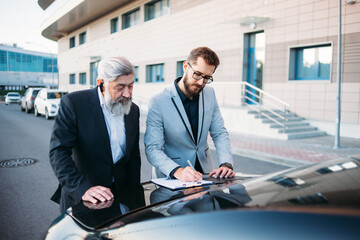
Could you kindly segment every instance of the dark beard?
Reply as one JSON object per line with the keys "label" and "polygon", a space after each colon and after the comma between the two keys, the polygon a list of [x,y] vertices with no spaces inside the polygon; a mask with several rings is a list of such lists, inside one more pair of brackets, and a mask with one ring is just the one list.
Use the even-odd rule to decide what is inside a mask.
{"label": "dark beard", "polygon": [[[196,96],[203,90],[204,86],[199,86],[201,87],[197,92],[193,91],[190,89],[191,85],[189,84],[187,76],[184,76],[184,77],[183,81],[185,90],[189,96],[190,95],[192,97]],[[200,85],[195,85],[197,86],[198,86]],[[196,84],[192,84],[194,85]]]}

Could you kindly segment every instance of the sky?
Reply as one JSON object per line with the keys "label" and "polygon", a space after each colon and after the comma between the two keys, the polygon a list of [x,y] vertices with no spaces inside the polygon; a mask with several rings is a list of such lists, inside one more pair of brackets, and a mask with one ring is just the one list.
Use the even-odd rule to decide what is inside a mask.
{"label": "sky", "polygon": [[57,42],[47,39],[41,35],[41,25],[43,21],[44,11],[38,4],[36,0],[0,0],[0,43],[5,44],[11,44],[16,43],[18,46],[28,50],[57,54]]}

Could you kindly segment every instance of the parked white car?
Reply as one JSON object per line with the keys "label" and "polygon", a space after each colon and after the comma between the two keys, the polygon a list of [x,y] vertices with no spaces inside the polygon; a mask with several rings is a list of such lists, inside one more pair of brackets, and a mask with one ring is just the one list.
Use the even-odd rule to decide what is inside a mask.
{"label": "parked white car", "polygon": [[58,90],[59,89],[48,89],[44,88],[39,91],[39,92],[35,100],[34,105],[34,110],[35,116],[44,115],[46,119],[49,119],[56,116],[58,112],[61,97],[68,93],[67,92]]}
{"label": "parked white car", "polygon": [[7,105],[13,103],[17,103],[18,105],[21,101],[21,97],[19,93],[17,92],[8,92],[6,96],[5,97],[5,104]]}

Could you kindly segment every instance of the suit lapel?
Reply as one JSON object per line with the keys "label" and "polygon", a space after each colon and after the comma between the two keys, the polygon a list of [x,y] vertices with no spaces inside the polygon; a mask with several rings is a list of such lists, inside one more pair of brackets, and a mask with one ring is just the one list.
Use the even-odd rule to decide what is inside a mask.
{"label": "suit lapel", "polygon": [[91,116],[94,120],[98,132],[99,138],[103,140],[106,146],[106,153],[108,154],[108,158],[106,159],[110,159],[113,163],[113,161],[110,140],[103,112],[101,107],[100,104],[97,87],[93,89],[93,97],[89,100],[90,102],[92,115]]}
{"label": "suit lapel", "polygon": [[204,97],[203,90],[200,94],[199,99],[199,107],[198,124],[198,131],[197,138],[197,142],[198,144],[201,138],[203,128],[204,118]]}
{"label": "suit lapel", "polygon": [[130,155],[131,151],[131,150],[133,147],[131,144],[133,143],[132,139],[134,136],[135,131],[133,121],[132,116],[134,111],[130,111],[130,113],[129,114],[124,116],[125,127],[126,139],[126,146],[125,155],[125,159],[128,159]]}
{"label": "suit lapel", "polygon": [[170,88],[171,96],[172,94],[171,99],[186,129],[189,136],[194,144],[196,145],[194,136],[193,136],[190,123],[189,121],[183,105],[179,95],[173,83]]}

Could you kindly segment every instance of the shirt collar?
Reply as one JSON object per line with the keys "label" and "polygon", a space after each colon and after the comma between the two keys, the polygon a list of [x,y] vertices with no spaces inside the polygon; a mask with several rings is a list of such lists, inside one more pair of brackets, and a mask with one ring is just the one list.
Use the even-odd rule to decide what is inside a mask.
{"label": "shirt collar", "polygon": [[100,105],[103,109],[105,107],[106,109],[105,101],[104,97],[100,89],[100,87],[98,87],[98,95],[100,103]]}
{"label": "shirt collar", "polygon": [[182,102],[187,101],[185,100],[192,101],[197,100],[199,96],[199,95],[194,96],[192,100],[187,98],[187,96],[182,92],[177,83],[181,80],[181,77],[180,77],[176,79],[175,79],[174,83],[177,91],[179,95]]}

